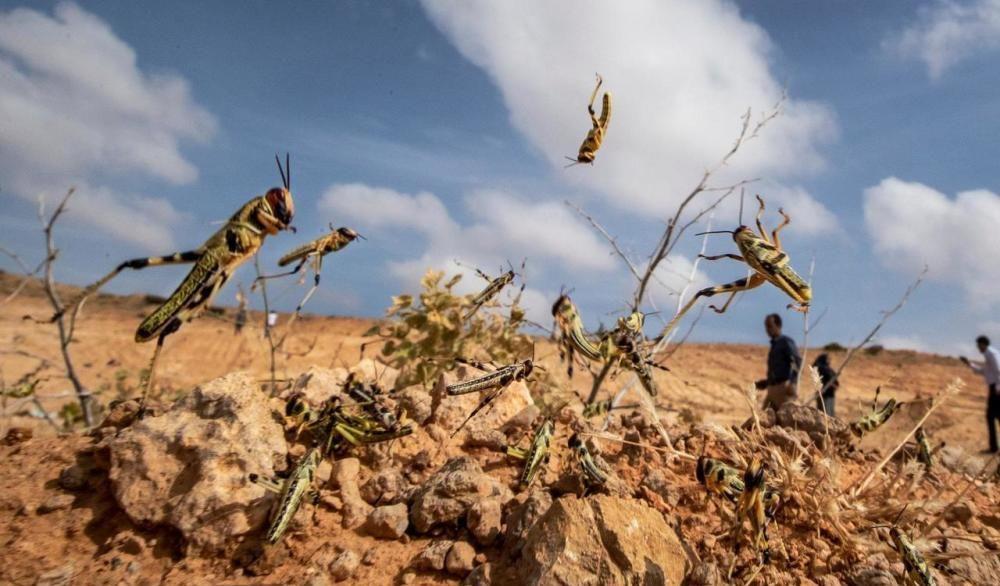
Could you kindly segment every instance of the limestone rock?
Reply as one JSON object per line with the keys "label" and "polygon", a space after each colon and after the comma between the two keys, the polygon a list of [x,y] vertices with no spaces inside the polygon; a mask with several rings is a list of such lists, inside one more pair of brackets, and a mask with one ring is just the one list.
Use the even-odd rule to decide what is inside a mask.
{"label": "limestone rock", "polygon": [[448,461],[423,484],[413,495],[410,513],[410,521],[418,533],[425,533],[437,525],[453,525],[464,519],[473,504],[484,499],[496,499],[501,503],[505,503],[513,497],[511,491],[502,483],[485,473],[474,459],[466,457],[458,457]]}
{"label": "limestone rock", "polygon": [[449,573],[461,576],[467,575],[473,568],[476,554],[475,550],[469,543],[462,541],[457,541],[451,547],[445,559],[445,568]]}
{"label": "limestone rock", "polygon": [[399,469],[393,468],[386,468],[374,474],[360,489],[360,496],[368,503],[374,505],[384,505],[395,504],[407,500],[412,488],[411,484],[406,479]]}
{"label": "limestone rock", "polygon": [[[466,435],[487,430],[501,429],[505,423],[527,407],[533,405],[533,400],[527,387],[523,381],[515,381],[493,400],[490,406],[481,411],[467,423],[464,429],[458,435],[459,441],[464,441]],[[458,380],[450,373],[445,373],[439,380],[433,391],[432,402],[434,408],[433,421],[451,433],[464,421],[481,400],[482,393],[470,393],[463,395],[451,396],[446,393],[446,386]],[[469,368],[464,380],[482,373]]]}
{"label": "limestone rock", "polygon": [[331,575],[335,581],[339,582],[349,579],[354,576],[360,564],[360,557],[353,550],[345,550],[330,564],[329,569]]}
{"label": "limestone rock", "polygon": [[248,474],[255,473],[269,477],[284,465],[287,448],[282,427],[272,416],[266,394],[249,374],[240,372],[230,374],[202,385],[172,405],[163,415],[145,418],[120,432],[110,443],[111,465],[109,473],[115,498],[131,519],[139,525],[165,524],[177,528],[191,544],[207,547],[222,547],[234,537],[257,529],[266,519],[270,499],[266,499],[264,489],[248,481]]}
{"label": "limestone rock", "polygon": [[800,430],[809,435],[810,439],[819,445],[823,444],[828,429],[830,437],[835,440],[842,440],[850,437],[848,425],[839,419],[827,416],[811,405],[801,405],[790,400],[782,405],[776,414],[777,424],[783,427]]}
{"label": "limestone rock", "polygon": [[333,472],[333,479],[335,484],[340,490],[342,504],[343,526],[349,528],[357,527],[364,522],[372,511],[372,507],[361,498],[357,482],[357,478],[360,471],[360,461],[356,458],[350,457],[338,460],[334,463]]}
{"label": "limestone rock", "polygon": [[675,533],[667,524],[660,513],[637,500],[601,495],[585,499],[569,496],[558,499],[529,533],[517,569],[523,583],[548,585],[567,584],[679,584],[684,580],[688,562],[683,547]]}
{"label": "limestone rock", "polygon": [[365,528],[368,533],[373,536],[386,539],[398,539],[404,535],[409,524],[408,511],[405,502],[393,505],[381,506],[374,508],[366,521]]}
{"label": "limestone rock", "polygon": [[411,419],[418,425],[422,425],[429,420],[432,415],[432,399],[430,394],[426,392],[422,385],[414,385],[404,389],[397,394],[397,399],[404,412]]}
{"label": "limestone rock", "polygon": [[369,358],[364,358],[349,370],[358,379],[378,384],[383,390],[391,390],[395,388],[396,382],[399,376],[399,371],[392,367],[375,361]]}
{"label": "limestone rock", "polygon": [[454,542],[450,540],[435,540],[428,545],[422,552],[415,557],[411,564],[412,567],[418,570],[422,570],[439,571],[444,569],[446,557],[451,549]]}
{"label": "limestone rock", "polygon": [[498,537],[502,528],[502,507],[499,499],[485,499],[475,503],[470,507],[467,517],[467,526],[478,544],[485,545],[491,545]]}
{"label": "limestone rock", "polygon": [[285,399],[294,394],[301,394],[309,405],[317,408],[334,395],[343,396],[343,386],[348,376],[348,371],[340,367],[332,369],[316,366],[312,366],[299,376],[292,385],[291,389],[282,393],[281,398]]}
{"label": "limestone rock", "polygon": [[536,489],[525,496],[518,495],[520,503],[512,508],[508,514],[506,522],[507,528],[504,540],[503,553],[510,558],[517,555],[524,545],[529,531],[547,512],[552,504],[553,500],[549,491],[542,489]]}

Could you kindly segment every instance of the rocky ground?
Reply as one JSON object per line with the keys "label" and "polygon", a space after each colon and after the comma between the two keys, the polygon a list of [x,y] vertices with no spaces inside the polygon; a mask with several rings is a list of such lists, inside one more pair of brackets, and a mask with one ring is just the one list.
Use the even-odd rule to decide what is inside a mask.
{"label": "rocky ground", "polygon": [[[391,442],[347,450],[317,469],[317,499],[308,499],[280,543],[268,546],[262,541],[274,497],[249,479],[251,474],[272,477],[290,469],[306,451],[310,434],[297,435],[284,419],[285,400],[294,393],[316,406],[340,390],[349,373],[394,389],[396,372],[358,354],[362,322],[339,322],[341,344],[286,357],[280,374],[287,382],[277,397],[269,394],[254,341],[249,365],[222,361],[231,327],[203,319],[166,354],[164,382],[176,391],[164,394],[148,416],[135,421],[135,402],[121,401],[94,432],[57,435],[33,416],[4,417],[0,453],[0,583],[21,584],[240,584],[421,583],[514,584],[896,584],[905,570],[884,529],[906,507],[898,522],[927,558],[939,584],[1000,584],[1000,490],[995,462],[977,453],[980,418],[971,389],[956,390],[925,424],[935,442],[947,440],[929,471],[914,461],[911,446],[886,460],[961,368],[948,359],[901,353],[862,358],[853,368],[853,381],[884,380],[883,392],[909,401],[890,423],[859,441],[841,420],[825,420],[813,408],[793,405],[779,412],[751,410],[740,388],[755,377],[760,348],[687,347],[674,358],[676,379],[661,396],[660,428],[649,413],[634,408],[615,413],[605,429],[601,419],[584,420],[578,403],[556,411],[550,461],[527,489],[518,485],[522,463],[504,454],[506,444],[525,446],[540,413],[528,388],[516,382],[459,434],[450,435],[480,399],[476,394],[450,398],[442,387],[467,373],[447,374],[435,388],[396,388],[392,400],[414,424],[414,434]],[[708,492],[695,478],[695,461],[702,453],[741,468],[755,455],[767,463],[767,483],[781,495],[781,505],[769,529],[770,560],[765,565],[747,538],[749,524],[734,533],[734,504]],[[145,300],[105,298],[88,305],[90,323],[81,323],[79,351],[87,381],[115,380],[108,370],[134,368],[148,357],[124,343]],[[0,313],[6,344],[48,357],[45,328],[18,318],[45,308],[31,293]],[[567,440],[581,433],[609,481],[587,491]],[[3,371],[9,381],[30,367],[29,357],[4,355]],[[204,363],[192,360],[185,342],[207,349],[217,352]],[[305,350],[319,322],[305,319]],[[909,372],[905,382],[890,379],[901,363]],[[58,394],[61,385],[47,380],[42,394]],[[843,401],[847,421],[862,409]],[[698,368],[730,373],[716,378],[702,376]]]}

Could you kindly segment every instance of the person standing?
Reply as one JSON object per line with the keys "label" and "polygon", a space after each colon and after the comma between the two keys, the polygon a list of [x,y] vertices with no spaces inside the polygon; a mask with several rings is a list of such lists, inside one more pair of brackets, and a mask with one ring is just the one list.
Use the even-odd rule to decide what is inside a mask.
{"label": "person standing", "polygon": [[835,372],[830,365],[828,354],[824,353],[817,356],[812,366],[817,369],[822,387],[823,391],[821,396],[817,398],[817,408],[831,417],[835,417],[835,395],[836,391],[839,387],[839,381],[836,376]]}
{"label": "person standing", "polygon": [[1000,424],[1000,353],[990,345],[990,339],[981,334],[976,340],[976,344],[984,359],[981,363],[973,362],[962,356],[961,360],[975,372],[983,376],[988,388],[986,416],[989,440],[989,453],[997,453],[999,449],[998,445],[996,425]]}
{"label": "person standing", "polygon": [[764,408],[770,407],[776,411],[786,402],[797,397],[796,381],[801,364],[801,357],[793,340],[789,337],[782,334],[782,317],[776,313],[766,316],[764,324],[766,333],[771,339],[767,363],[767,378],[756,382],[757,389],[762,390],[766,388],[767,392],[764,404]]}

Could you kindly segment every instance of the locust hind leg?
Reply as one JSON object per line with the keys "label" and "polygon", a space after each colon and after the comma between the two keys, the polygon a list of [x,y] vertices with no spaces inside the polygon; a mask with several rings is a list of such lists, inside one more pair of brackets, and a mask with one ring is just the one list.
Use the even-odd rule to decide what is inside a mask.
{"label": "locust hind leg", "polygon": [[761,219],[764,213],[765,209],[765,205],[764,200],[759,196],[761,195],[756,195],[756,198],[759,203],[759,208],[755,219],[756,225],[760,234],[762,238],[765,242],[770,242],[768,235],[762,224]]}
{"label": "locust hind leg", "polygon": [[158,337],[154,353],[148,368],[148,373],[142,396],[139,404],[138,417],[141,418],[144,414],[146,410],[145,406],[149,394],[154,385],[156,365],[166,337],[175,332],[181,327],[181,320],[175,317],[166,325]]}
{"label": "locust hind leg", "polygon": [[765,279],[758,274],[754,274],[748,279],[740,279],[731,283],[712,288],[714,291],[710,294],[705,294],[708,296],[726,292],[731,293],[723,306],[719,308],[714,305],[708,306],[714,311],[721,314],[725,312],[734,299],[737,293],[758,287],[764,283]]}
{"label": "locust hind leg", "polygon": [[285,333],[275,347],[281,347],[293,324],[300,315],[303,308],[314,294],[318,288],[320,283],[322,263],[322,256],[317,256],[313,267],[315,272],[314,279],[314,283],[297,306],[291,317],[285,327]]}
{"label": "locust hind leg", "polygon": [[711,256],[700,254],[697,257],[706,260],[713,261],[721,259],[726,258],[734,260],[745,263],[746,262],[743,257],[736,254],[730,254],[726,253],[728,254],[723,254]]}
{"label": "locust hind leg", "polygon": [[776,249],[781,250],[781,247],[779,233],[782,229],[790,223],[790,217],[785,213],[783,209],[779,208],[779,213],[783,218],[781,222],[771,233],[772,242]]}
{"label": "locust hind leg", "polygon": [[121,272],[126,269],[140,270],[150,266],[191,263],[198,261],[202,255],[202,251],[198,250],[180,252],[165,256],[136,258],[121,263],[116,268],[94,283],[88,286],[82,291],[69,303],[59,311],[54,314],[50,321],[56,321],[68,311],[75,317],[77,310],[88,297],[92,295]]}

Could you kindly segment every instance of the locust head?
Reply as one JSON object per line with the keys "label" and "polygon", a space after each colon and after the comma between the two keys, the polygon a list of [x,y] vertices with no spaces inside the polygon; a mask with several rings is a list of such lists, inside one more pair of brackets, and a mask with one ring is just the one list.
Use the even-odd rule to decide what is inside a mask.
{"label": "locust head", "polygon": [[347,227],[339,227],[336,231],[343,240],[347,242],[351,242],[358,238],[365,239],[364,237],[354,230]]}
{"label": "locust head", "polygon": [[269,215],[265,223],[271,225],[267,227],[275,232],[291,228],[291,224],[294,214],[294,203],[290,189],[290,159],[286,152],[286,162],[283,168],[277,154],[276,159],[283,186],[271,188],[265,195],[264,199],[268,207]]}

